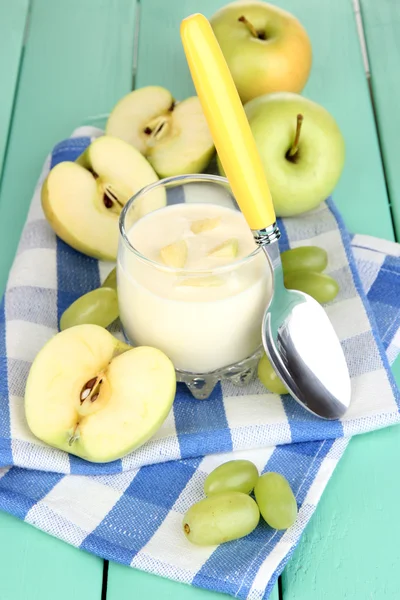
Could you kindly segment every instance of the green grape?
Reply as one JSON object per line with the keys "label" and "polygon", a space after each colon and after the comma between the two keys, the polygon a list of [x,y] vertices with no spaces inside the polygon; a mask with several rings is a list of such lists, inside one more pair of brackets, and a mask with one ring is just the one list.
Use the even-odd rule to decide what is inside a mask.
{"label": "green grape", "polygon": [[322,272],[327,267],[328,259],[327,252],[322,248],[315,246],[304,246],[284,251],[281,255],[283,269],[285,274],[291,272],[303,270],[309,271]]}
{"label": "green grape", "polygon": [[253,490],[259,475],[257,468],[251,461],[245,460],[232,460],[221,465],[209,474],[204,483],[204,490],[206,495],[209,496],[223,492],[234,491],[240,492],[248,494]]}
{"label": "green grape", "polygon": [[112,270],[106,278],[102,285],[102,287],[108,287],[113,289],[117,292],[117,277],[116,268],[113,268]]}
{"label": "green grape", "polygon": [[60,321],[60,330],[64,330],[70,327],[81,324],[95,324],[106,327],[112,323],[119,315],[117,294],[114,289],[106,287],[101,287],[82,296],[66,309],[62,315]]}
{"label": "green grape", "polygon": [[286,529],[291,526],[295,522],[297,515],[297,505],[295,497],[289,484],[285,477],[277,473],[269,472],[259,477],[254,492],[257,504],[264,519],[273,529]]}
{"label": "green grape", "polygon": [[258,366],[258,377],[263,385],[271,392],[277,394],[285,394],[289,393],[287,389],[276,373],[271,363],[265,354],[260,360]]}
{"label": "green grape", "polygon": [[203,546],[219,544],[246,536],[253,531],[259,522],[260,514],[257,504],[249,495],[238,492],[226,492],[207,497],[190,507],[183,518],[183,531],[189,541],[195,544]]}
{"label": "green grape", "polygon": [[336,280],[326,274],[309,271],[300,271],[296,272],[291,272],[284,276],[284,280],[285,286],[289,289],[293,289],[301,291],[308,294],[322,304],[330,301],[334,299],[338,293],[339,289],[339,286]]}

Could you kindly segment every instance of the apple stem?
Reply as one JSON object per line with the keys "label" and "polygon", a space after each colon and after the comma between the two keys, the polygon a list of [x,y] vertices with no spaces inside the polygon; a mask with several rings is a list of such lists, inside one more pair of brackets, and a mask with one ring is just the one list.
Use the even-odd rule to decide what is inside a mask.
{"label": "apple stem", "polygon": [[257,31],[257,30],[251,22],[243,15],[238,18],[238,21],[244,23],[247,28],[253,37],[260,39],[265,40],[265,34],[262,32]]}
{"label": "apple stem", "polygon": [[302,125],[303,121],[304,118],[302,114],[298,114],[297,117],[296,131],[294,140],[292,145],[288,153],[288,157],[293,157],[297,153],[299,145],[300,135]]}
{"label": "apple stem", "polygon": [[77,432],[78,428],[79,422],[78,422],[73,430],[72,434],[69,438],[68,441],[68,445],[71,446],[72,446],[74,442],[78,440],[80,436],[79,437],[79,432]]}

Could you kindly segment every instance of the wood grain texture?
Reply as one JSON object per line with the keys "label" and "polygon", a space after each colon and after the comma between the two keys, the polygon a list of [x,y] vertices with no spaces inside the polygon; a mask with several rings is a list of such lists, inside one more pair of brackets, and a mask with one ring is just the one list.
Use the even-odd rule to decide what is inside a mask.
{"label": "wood grain texture", "polygon": [[17,88],[20,63],[23,52],[24,33],[29,11],[29,0],[14,0],[11,2],[8,0],[0,0],[0,63],[1,83],[0,106],[0,183],[8,137],[9,129],[11,124],[14,101]]}
{"label": "wood grain texture", "polygon": [[[107,592],[107,600],[130,600],[134,599],[163,600],[225,600],[230,598],[224,594],[214,593],[198,588],[179,583],[118,564],[110,563],[109,570]],[[270,596],[270,600],[278,600],[277,590]]]}
{"label": "wood grain texture", "polygon": [[[89,116],[107,112],[121,96],[130,89],[132,62],[135,1],[129,0],[34,0],[31,15],[30,28],[23,61],[0,197],[0,288],[4,287],[34,188],[45,157],[55,143],[70,134],[72,130]],[[101,600],[103,561],[71,547],[5,514],[0,514],[0,600],[71,600]],[[8,10],[14,2],[4,0]]]}
{"label": "wood grain texture", "polygon": [[0,596],[1,600],[81,600],[100,600],[102,587],[102,567],[103,561],[91,555],[82,552],[4,513],[0,513]]}
{"label": "wood grain texture", "polygon": [[400,237],[400,175],[398,154],[399,144],[400,120],[399,100],[400,96],[400,2],[393,0],[362,0],[360,2],[371,73],[371,81],[384,162],[395,225],[397,235]]}
{"label": "wood grain texture", "polygon": [[[0,289],[3,289],[15,251],[35,183],[46,155],[56,142],[68,136],[75,127],[91,116],[108,112],[122,95],[130,90],[133,54],[134,22],[136,8],[134,0],[34,0],[32,10],[29,32],[21,73],[7,157],[0,196],[0,240],[7,240],[0,254]],[[10,233],[10,222],[14,226]]]}

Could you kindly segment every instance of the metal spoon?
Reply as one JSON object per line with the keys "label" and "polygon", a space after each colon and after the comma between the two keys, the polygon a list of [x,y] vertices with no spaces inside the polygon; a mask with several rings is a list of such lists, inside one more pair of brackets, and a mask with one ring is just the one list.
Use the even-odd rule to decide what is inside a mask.
{"label": "metal spoon", "polygon": [[294,398],[306,409],[318,416],[327,419],[341,418],[350,404],[351,389],[349,375],[342,348],[331,323],[322,307],[312,298],[305,293],[285,289],[279,247],[277,241],[280,237],[271,196],[257,149],[238,94],[223,55],[209,23],[203,15],[195,14],[182,21],[181,28],[182,40],[192,77],[220,159],[235,197],[253,233],[255,239],[267,256],[274,274],[274,288],[272,297],[264,317],[262,335],[264,347],[276,371]]}

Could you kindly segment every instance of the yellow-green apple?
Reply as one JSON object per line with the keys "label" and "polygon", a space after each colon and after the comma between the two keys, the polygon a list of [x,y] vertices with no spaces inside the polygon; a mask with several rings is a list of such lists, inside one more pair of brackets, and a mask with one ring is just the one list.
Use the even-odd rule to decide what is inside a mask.
{"label": "yellow-green apple", "polygon": [[37,355],[30,369],[25,392],[25,409],[27,422],[32,432],[45,443],[93,462],[107,462],[120,458],[145,443],[159,428],[169,413],[175,396],[176,382],[175,370],[170,360],[159,350],[148,347],[133,348],[119,341],[105,329],[96,325],[77,325],[59,333],[48,342]]}
{"label": "yellow-green apple", "polygon": [[181,102],[176,102],[169,91],[164,88],[156,86],[148,86],[131,92],[121,99],[110,114],[106,127],[106,133],[123,139],[141,152],[148,160],[160,177],[201,172],[208,164],[214,152],[214,145],[199,100],[195,95]]}
{"label": "yellow-green apple", "polygon": [[303,26],[293,15],[270,4],[255,0],[233,2],[220,9],[210,20],[213,29],[229,67],[240,96],[243,102],[264,94],[279,91],[300,92],[306,84],[312,64],[312,52],[310,40]]}
{"label": "yellow-green apple", "polygon": [[[92,142],[85,152],[74,162],[61,162],[51,170],[42,187],[42,206],[47,219],[59,237],[74,248],[90,256],[105,260],[116,260],[119,233],[118,226],[119,215],[126,202],[143,187],[158,180],[155,171],[141,153],[123,140],[110,136],[101,136]],[[166,198],[164,188],[160,188],[139,201],[136,209],[138,218],[149,212],[166,204]]]}
{"label": "yellow-green apple", "polygon": [[263,165],[272,196],[277,216],[288,217],[312,210],[331,194],[340,176],[344,164],[345,152],[344,140],[336,121],[325,108],[299,95],[290,93],[276,93],[254,99],[245,105],[245,109]]}

